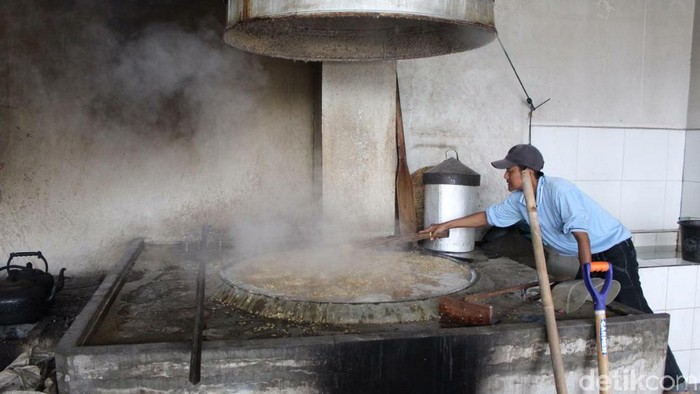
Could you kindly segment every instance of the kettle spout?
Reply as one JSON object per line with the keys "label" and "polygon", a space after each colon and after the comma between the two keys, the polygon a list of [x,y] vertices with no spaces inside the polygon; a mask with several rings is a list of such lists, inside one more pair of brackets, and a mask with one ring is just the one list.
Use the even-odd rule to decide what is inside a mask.
{"label": "kettle spout", "polygon": [[61,268],[59,275],[51,290],[51,292],[47,301],[49,303],[53,302],[54,299],[57,292],[63,289],[64,285],[64,274],[65,268]]}

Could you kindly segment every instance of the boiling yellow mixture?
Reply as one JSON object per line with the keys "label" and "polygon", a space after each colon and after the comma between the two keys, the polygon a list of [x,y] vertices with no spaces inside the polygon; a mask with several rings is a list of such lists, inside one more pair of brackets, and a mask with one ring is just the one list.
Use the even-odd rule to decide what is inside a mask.
{"label": "boiling yellow mixture", "polygon": [[458,291],[468,286],[471,274],[469,268],[442,257],[426,255],[415,252],[338,248],[309,249],[270,254],[235,263],[223,272],[223,277],[233,285],[254,293],[300,300],[323,302],[388,302],[432,297]]}

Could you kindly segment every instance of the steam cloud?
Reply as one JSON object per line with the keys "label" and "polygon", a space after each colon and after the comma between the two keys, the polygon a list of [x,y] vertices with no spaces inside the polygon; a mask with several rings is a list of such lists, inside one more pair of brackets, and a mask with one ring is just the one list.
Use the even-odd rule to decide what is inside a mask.
{"label": "steam cloud", "polygon": [[[230,47],[222,41],[223,21],[206,9],[225,10],[222,2],[133,2],[76,0],[64,2],[16,1],[0,2],[0,51],[0,118],[0,195],[7,199],[0,207],[5,229],[0,235],[0,254],[39,247],[58,262],[97,261],[104,266],[116,260],[122,249],[114,248],[139,235],[158,240],[175,240],[208,222],[220,228],[230,228],[230,212],[249,212],[251,217],[259,213],[250,207],[270,203],[240,196],[279,196],[297,205],[305,193],[282,193],[272,181],[261,181],[249,168],[294,170],[301,165],[283,167],[285,143],[277,145],[258,125],[261,110],[253,111],[261,100],[270,100],[272,93],[266,93],[271,66],[281,68],[278,63]],[[155,7],[177,15],[151,20]],[[189,8],[196,9],[197,15],[188,16]],[[141,11],[148,11],[148,16],[139,17]],[[281,112],[295,110],[283,106]]]}
{"label": "steam cloud", "polygon": [[[309,75],[305,66],[264,59],[224,44],[222,20],[207,9],[224,10],[220,1],[155,1],[142,2],[77,0],[54,2],[9,0],[0,3],[0,15],[6,16],[0,30],[1,39],[0,74],[0,109],[9,107],[10,118],[0,132],[0,194],[13,200],[0,206],[4,230],[0,235],[0,255],[22,249],[39,248],[75,273],[75,261],[94,261],[105,268],[121,254],[120,245],[134,237],[144,236],[155,240],[178,240],[209,222],[218,230],[230,231],[235,245],[244,254],[351,239],[342,225],[321,224],[318,207],[311,205],[311,159],[289,163],[290,153],[311,145],[310,88],[301,101],[269,86],[273,77],[284,82],[298,75]],[[275,116],[307,114],[308,126],[299,121],[292,130],[308,129],[308,134],[276,130],[273,134],[261,125],[267,115],[281,106]],[[159,9],[176,15],[157,18]],[[309,183],[293,187],[298,178],[307,179]],[[197,9],[196,15],[188,16],[189,8]]]}
{"label": "steam cloud", "polygon": [[201,124],[201,117],[207,114],[206,109],[226,104],[245,105],[240,96],[266,83],[267,76],[255,57],[225,45],[221,38],[222,25],[211,16],[198,20],[195,27],[189,30],[173,22],[157,22],[122,32],[110,27],[108,2],[93,2],[82,0],[65,9],[36,2],[11,2],[9,14],[16,13],[27,17],[5,26],[12,50],[8,51],[8,68],[12,74],[11,102],[21,105],[31,105],[44,113],[47,109],[59,107],[73,109],[66,116],[81,110],[98,126],[90,131],[106,133],[126,129],[141,133],[165,134],[169,132],[179,136],[192,136]]}

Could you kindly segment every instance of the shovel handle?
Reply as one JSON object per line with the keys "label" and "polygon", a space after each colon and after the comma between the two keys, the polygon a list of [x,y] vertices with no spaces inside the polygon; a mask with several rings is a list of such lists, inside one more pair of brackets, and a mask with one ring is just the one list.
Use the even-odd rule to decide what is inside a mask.
{"label": "shovel handle", "polygon": [[611,267],[610,268],[610,263],[603,261],[595,261],[590,263],[590,272],[607,272]]}
{"label": "shovel handle", "polygon": [[[586,263],[582,265],[584,283],[594,302],[595,311],[605,311],[606,305],[606,298],[611,286],[613,273],[612,266],[609,262],[605,262],[597,261],[599,262]],[[591,272],[606,272],[605,282],[599,293],[593,285],[591,277]]]}
{"label": "shovel handle", "polygon": [[[608,354],[607,331],[607,324],[605,311],[607,294],[609,290],[612,280],[612,265],[608,262],[603,262],[599,261],[584,264],[583,267],[585,284],[594,301],[595,307],[595,323],[596,337],[597,357],[599,381],[599,393],[604,394],[611,393],[610,380],[608,373]],[[599,294],[595,289],[592,283],[590,275],[591,272],[606,272],[605,282]]]}
{"label": "shovel handle", "polygon": [[607,324],[605,311],[595,311],[595,320],[596,340],[599,383],[599,394],[607,394],[611,393],[611,384],[608,372],[609,367],[607,335]]}

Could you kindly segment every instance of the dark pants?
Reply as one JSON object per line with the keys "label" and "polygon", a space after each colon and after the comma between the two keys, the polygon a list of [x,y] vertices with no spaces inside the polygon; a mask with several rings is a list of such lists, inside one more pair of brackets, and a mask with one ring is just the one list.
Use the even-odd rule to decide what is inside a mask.
{"label": "dark pants", "polygon": [[[615,301],[635,309],[648,313],[653,313],[647,303],[643,294],[639,278],[638,269],[637,254],[631,239],[628,239],[612,247],[604,252],[593,254],[592,261],[606,261],[611,263],[613,267],[613,278],[619,282],[621,286],[620,292]],[[667,388],[684,381],[680,370],[674,356],[669,346],[667,353],[665,367],[665,376],[670,377],[665,379],[663,385]]]}

